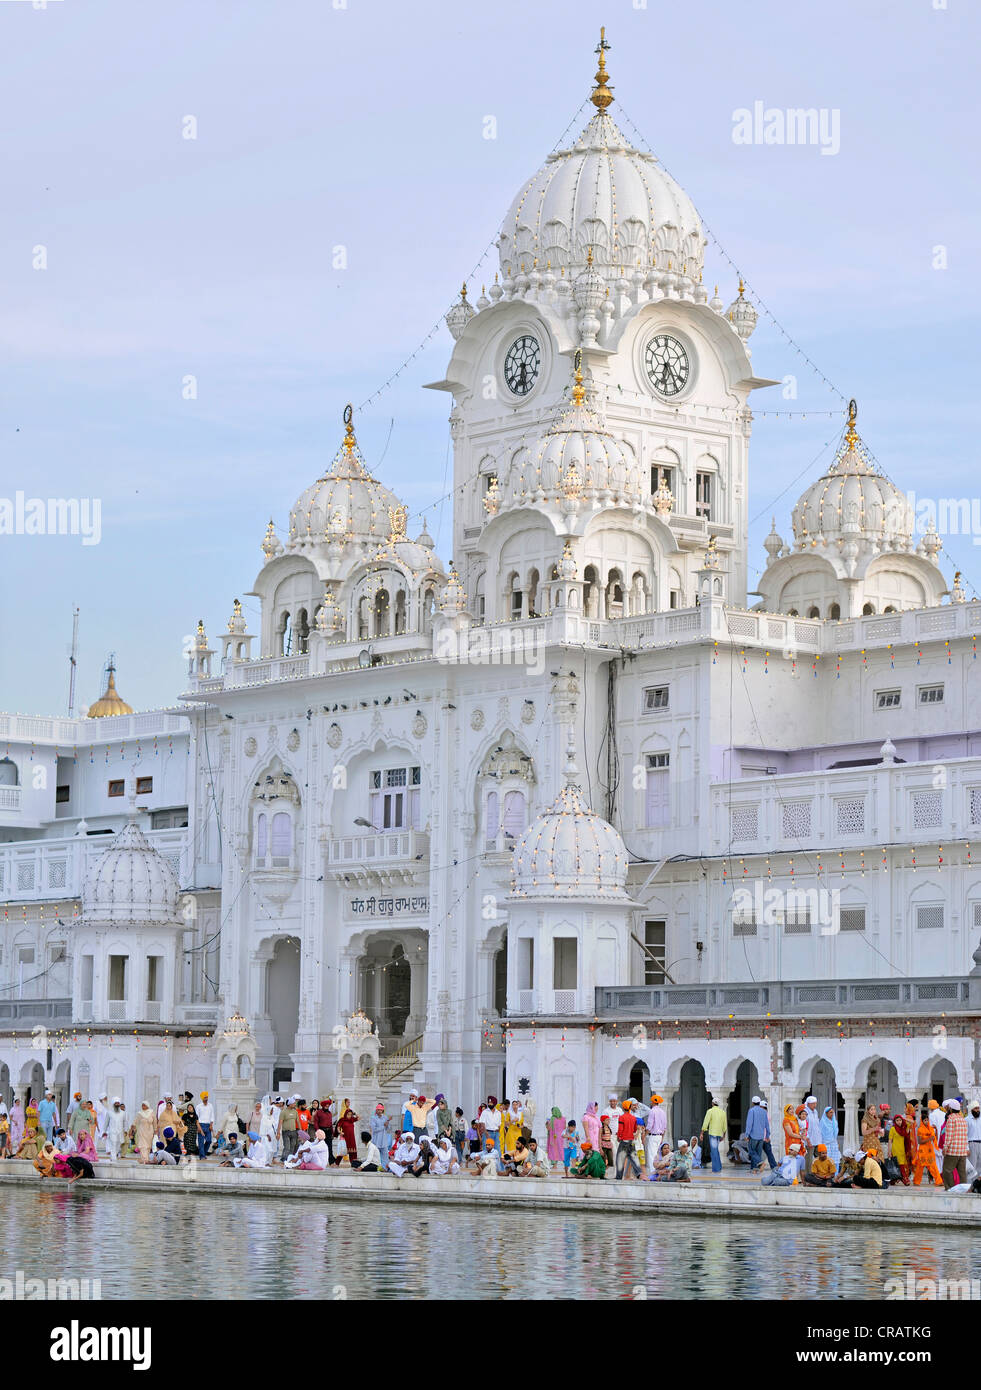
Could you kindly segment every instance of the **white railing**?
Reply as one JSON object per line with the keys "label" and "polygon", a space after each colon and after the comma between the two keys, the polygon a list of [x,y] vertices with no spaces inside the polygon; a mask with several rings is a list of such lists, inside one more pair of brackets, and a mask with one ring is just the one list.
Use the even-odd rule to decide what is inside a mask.
{"label": "white railing", "polygon": [[[113,844],[114,835],[101,835],[92,837],[17,841],[0,845],[0,901],[68,899],[79,896],[85,876],[98,857]],[[192,866],[189,861],[190,849],[187,828],[146,832],[148,841],[172,864],[182,885],[192,881]]]}
{"label": "white railing", "polygon": [[[308,654],[295,656],[269,657],[255,660],[230,663],[225,672],[223,683],[225,687],[238,687],[268,682],[303,678],[310,674],[310,658]],[[198,688],[208,684],[199,682]]]}
{"label": "white railing", "polygon": [[737,856],[772,850],[791,854],[797,849],[826,851],[884,843],[949,843],[981,839],[981,757],[944,760],[944,786],[935,786],[936,770],[933,762],[873,766],[745,778],[712,787],[712,842],[717,851],[727,851]]}
{"label": "white railing", "polygon": [[50,718],[12,714],[0,714],[0,737],[11,741],[18,740],[37,743],[51,743],[69,751],[74,746],[112,743],[138,736],[186,732],[190,729],[188,717],[180,712],[151,711],[144,713],[92,719],[80,718]]}
{"label": "white railing", "polygon": [[328,862],[332,865],[350,864],[366,867],[378,864],[411,863],[418,859],[429,859],[430,837],[427,833],[410,830],[396,830],[377,833],[358,834],[333,838],[327,841]]}

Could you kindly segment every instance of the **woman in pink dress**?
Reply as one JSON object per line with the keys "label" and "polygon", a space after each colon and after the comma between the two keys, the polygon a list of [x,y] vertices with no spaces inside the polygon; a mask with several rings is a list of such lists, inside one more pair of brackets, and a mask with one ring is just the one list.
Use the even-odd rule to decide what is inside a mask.
{"label": "woman in pink dress", "polygon": [[566,1123],[558,1107],[552,1106],[551,1115],[546,1124],[547,1140],[547,1156],[550,1162],[562,1164],[564,1151],[563,1134]]}
{"label": "woman in pink dress", "polygon": [[11,1155],[16,1155],[24,1136],[25,1122],[25,1114],[21,1101],[16,1099],[10,1110],[9,1119],[10,1128],[9,1145],[9,1151]]}
{"label": "woman in pink dress", "polygon": [[93,1164],[99,1161],[94,1141],[90,1131],[83,1127],[79,1132],[76,1141],[76,1152],[79,1157]]}
{"label": "woman in pink dress", "polygon": [[598,1111],[598,1105],[595,1101],[588,1105],[585,1113],[582,1118],[583,1127],[585,1132],[586,1138],[591,1144],[594,1152],[600,1152],[601,1123]]}

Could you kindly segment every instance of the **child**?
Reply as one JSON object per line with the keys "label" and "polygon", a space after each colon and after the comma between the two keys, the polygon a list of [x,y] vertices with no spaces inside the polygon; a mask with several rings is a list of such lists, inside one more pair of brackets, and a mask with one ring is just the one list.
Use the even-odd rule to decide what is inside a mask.
{"label": "child", "polygon": [[477,1122],[476,1118],[472,1118],[467,1131],[467,1140],[471,1157],[479,1156],[482,1151],[480,1136],[477,1127]]}
{"label": "child", "polygon": [[569,1176],[570,1168],[577,1160],[579,1152],[578,1145],[578,1137],[575,1122],[570,1119],[566,1126],[563,1137],[563,1162],[565,1177]]}
{"label": "child", "polygon": [[604,1113],[601,1117],[601,1131],[600,1146],[607,1169],[613,1166],[613,1137],[609,1115]]}
{"label": "child", "polygon": [[467,1152],[468,1128],[462,1108],[458,1106],[455,1110],[453,1125],[453,1142],[456,1149],[458,1159],[461,1164],[466,1162]]}
{"label": "child", "polygon": [[0,1115],[0,1159],[8,1158],[8,1152],[9,1130],[10,1129],[9,1120],[5,1109]]}

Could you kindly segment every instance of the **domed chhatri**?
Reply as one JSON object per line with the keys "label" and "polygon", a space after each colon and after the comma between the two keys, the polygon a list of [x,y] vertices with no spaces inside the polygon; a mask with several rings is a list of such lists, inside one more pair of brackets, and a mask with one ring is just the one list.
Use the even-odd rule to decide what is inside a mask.
{"label": "domed chhatri", "polygon": [[391,514],[404,512],[398,497],[368,472],[354,433],[352,408],[349,404],[344,411],[345,437],[327,472],[301,495],[291,510],[287,551],[299,551],[328,542],[373,541],[383,544],[390,540],[392,532]]}
{"label": "domed chhatri", "polygon": [[627,851],[620,836],[613,826],[585,806],[577,783],[578,771],[570,744],[565,773],[566,783],[551,806],[532,822],[517,841],[513,852],[511,897],[518,898],[626,899]]}
{"label": "domed chhatri", "polygon": [[836,543],[846,535],[873,540],[882,547],[905,550],[910,548],[914,522],[912,507],[899,489],[879,472],[865,450],[856,428],[857,406],[853,399],[849,404],[848,421],[844,438],[828,471],[805,491],[793,510],[792,523],[798,550],[816,544]]}
{"label": "domed chhatri", "polygon": [[134,710],[121,697],[116,688],[114,678],[115,670],[114,661],[110,659],[107,669],[107,685],[101,697],[88,709],[87,718],[100,718],[132,714]]}
{"label": "domed chhatri", "polygon": [[179,920],[180,889],[177,877],[169,862],[149,844],[142,830],[132,820],[112,841],[109,846],[92,864],[82,887],[82,922],[131,923],[170,923]]}
{"label": "domed chhatri", "polygon": [[614,98],[607,82],[605,52],[609,47],[601,30],[599,66],[591,99],[597,110],[573,146],[554,152],[520,190],[503,222],[499,243],[501,271],[506,283],[533,270],[534,262],[574,278],[586,265],[589,250],[604,281],[652,267],[667,274],[670,262],[697,283],[703,267],[704,236],[698,213],[685,192],[659,165],[654,156],[632,147],[607,111]]}
{"label": "domed chhatri", "polygon": [[504,491],[505,508],[530,502],[573,500],[581,497],[638,506],[645,500],[637,464],[629,448],[604,427],[587,401],[581,366],[581,354],[577,351],[571,404],[562,410],[553,424],[535,445],[518,456],[509,473]]}

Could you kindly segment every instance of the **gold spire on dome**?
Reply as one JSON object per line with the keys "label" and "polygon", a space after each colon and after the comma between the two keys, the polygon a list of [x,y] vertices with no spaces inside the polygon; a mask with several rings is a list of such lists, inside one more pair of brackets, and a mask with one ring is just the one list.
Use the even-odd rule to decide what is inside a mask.
{"label": "gold spire on dome", "polygon": [[133,710],[122,698],[116,689],[114,681],[114,659],[110,658],[107,669],[107,683],[106,688],[101,697],[89,708],[87,717],[92,718],[106,717],[132,714]]}
{"label": "gold spire on dome", "polygon": [[581,407],[585,399],[585,389],[583,384],[582,363],[582,353],[581,349],[577,348],[574,359],[575,383],[572,393],[572,398],[573,404],[577,407]]}
{"label": "gold spire on dome", "polygon": [[353,424],[353,409],[350,403],[346,405],[343,414],[343,422],[345,426],[345,437],[343,441],[343,447],[349,455],[357,448],[357,441],[355,435]]}
{"label": "gold spire on dome", "polygon": [[600,113],[604,113],[614,100],[613,94],[607,82],[607,76],[605,60],[605,52],[611,47],[605,39],[605,27],[601,27],[600,42],[594,51],[599,55],[598,66],[595,76],[596,86],[591,94],[590,99]]}
{"label": "gold spire on dome", "polygon": [[850,452],[854,450],[856,445],[859,441],[859,436],[856,428],[857,410],[857,404],[854,398],[849,401],[848,408],[848,418],[845,439],[846,447],[846,451]]}
{"label": "gold spire on dome", "polygon": [[466,282],[463,282],[461,290],[461,300],[466,302],[467,298],[467,286]]}

